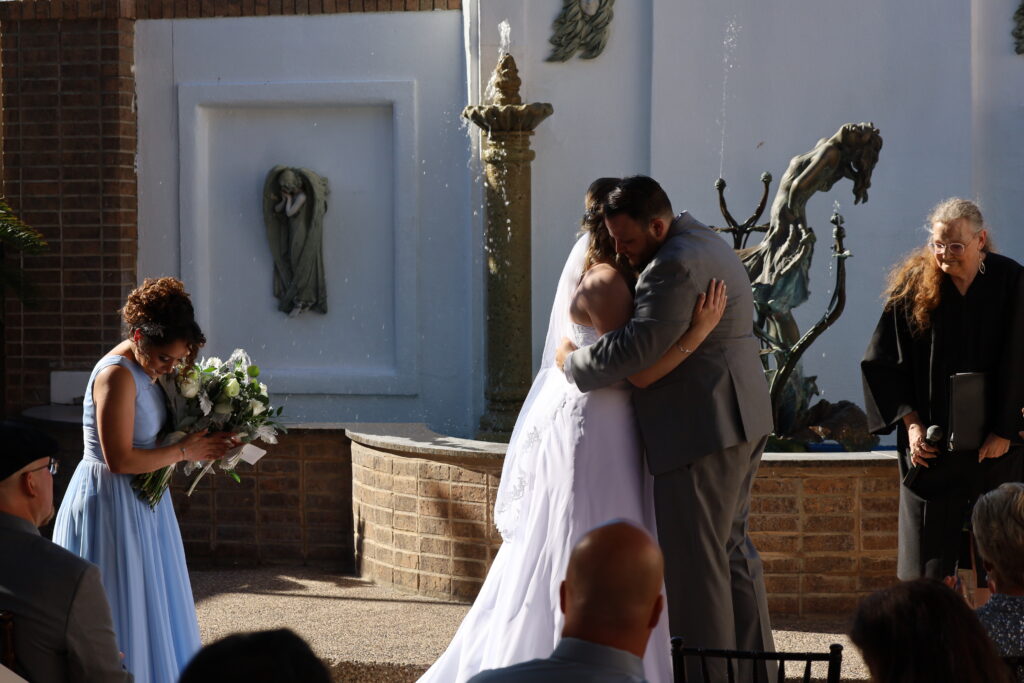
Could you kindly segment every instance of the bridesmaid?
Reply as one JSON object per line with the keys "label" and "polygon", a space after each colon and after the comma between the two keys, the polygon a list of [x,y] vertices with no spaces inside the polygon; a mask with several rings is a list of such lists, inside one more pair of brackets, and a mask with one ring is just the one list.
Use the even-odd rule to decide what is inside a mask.
{"label": "bridesmaid", "polygon": [[189,367],[206,339],[195,320],[192,304],[180,280],[168,277],[147,280],[130,294],[121,312],[127,338],[102,357],[93,370],[86,389],[83,408],[84,455],[71,480],[57,516],[53,541],[99,566],[111,607],[116,635],[128,669],[139,683],[173,683],[200,646],[198,626],[179,528],[169,494],[164,496],[154,509],[138,498],[131,485],[133,477],[182,461],[210,460],[222,457],[231,443],[230,434],[194,434],[171,446],[158,447],[158,438],[168,416],[164,395],[156,379],[180,366]]}

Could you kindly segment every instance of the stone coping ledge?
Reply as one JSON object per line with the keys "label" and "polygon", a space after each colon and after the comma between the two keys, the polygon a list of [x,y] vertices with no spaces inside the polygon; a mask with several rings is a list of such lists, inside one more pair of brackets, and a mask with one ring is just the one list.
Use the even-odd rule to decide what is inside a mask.
{"label": "stone coping ledge", "polygon": [[[285,426],[290,430],[331,431],[344,431],[348,438],[366,446],[395,455],[419,458],[490,472],[500,472],[508,444],[482,441],[438,434],[422,423],[400,423],[286,422]],[[762,460],[765,465],[798,467],[813,463],[817,466],[840,467],[895,464],[897,456],[895,451],[858,452],[765,453]],[[22,413],[25,417],[43,421],[80,424],[82,419],[82,405],[73,406],[52,404],[27,409]]]}
{"label": "stone coping ledge", "polygon": [[[499,470],[508,445],[436,434],[423,423],[334,423],[331,428],[344,428],[348,437],[358,443],[396,455],[420,458],[470,467],[474,465]],[[897,458],[895,451],[860,452],[765,453],[762,462],[766,464],[799,467],[811,464],[822,466],[841,467],[894,464]],[[302,428],[316,428],[313,424]]]}
{"label": "stone coping ledge", "polygon": [[348,438],[359,444],[394,455],[425,459],[443,463],[457,465],[472,470],[494,473],[500,472],[508,444],[481,441],[437,434],[422,423],[349,423],[344,426]]}
{"label": "stone coping ledge", "polygon": [[829,452],[777,453],[765,453],[762,458],[762,464],[766,464],[798,467],[810,464],[817,466],[847,467],[861,465],[884,465],[896,462],[898,457],[895,451],[843,452]]}

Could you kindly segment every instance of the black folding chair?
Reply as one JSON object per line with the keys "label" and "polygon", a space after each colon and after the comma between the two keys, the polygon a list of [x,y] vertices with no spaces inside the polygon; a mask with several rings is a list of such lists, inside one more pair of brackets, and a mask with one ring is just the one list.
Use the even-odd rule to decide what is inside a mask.
{"label": "black folding chair", "polygon": [[827,653],[754,652],[684,647],[681,638],[672,638],[672,657],[676,683],[687,683],[686,669],[685,664],[687,659],[699,659],[702,683],[710,683],[710,675],[708,669],[709,660],[725,660],[728,683],[768,683],[760,681],[736,681],[734,661],[747,660],[757,662],[778,662],[777,683],[784,683],[786,679],[785,667],[787,662],[804,663],[803,683],[811,683],[812,662],[827,662],[827,683],[839,683],[841,667],[843,646],[839,644],[831,644]]}
{"label": "black folding chair", "polygon": [[14,614],[5,610],[0,610],[0,664],[12,670],[16,668],[16,658],[14,642]]}

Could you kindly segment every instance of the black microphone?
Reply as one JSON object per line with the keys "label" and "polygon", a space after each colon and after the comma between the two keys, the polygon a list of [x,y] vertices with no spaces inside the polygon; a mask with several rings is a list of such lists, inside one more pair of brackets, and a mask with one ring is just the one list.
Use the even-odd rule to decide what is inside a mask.
{"label": "black microphone", "polygon": [[[932,425],[927,428],[924,442],[933,447],[940,448],[941,443],[945,436],[943,428],[937,425]],[[912,460],[908,451],[907,472],[903,479],[903,484],[911,488],[924,468],[920,466],[912,464]]]}
{"label": "black microphone", "polygon": [[924,441],[929,445],[935,447],[939,447],[945,435],[943,428],[937,425],[932,425],[927,428]]}

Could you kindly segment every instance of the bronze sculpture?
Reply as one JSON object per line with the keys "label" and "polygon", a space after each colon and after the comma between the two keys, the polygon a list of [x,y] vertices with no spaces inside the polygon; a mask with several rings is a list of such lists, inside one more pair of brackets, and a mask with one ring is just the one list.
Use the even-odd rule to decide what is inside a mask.
{"label": "bronze sculpture", "polygon": [[[771,176],[763,173],[764,194],[755,213],[740,225],[729,212],[724,199],[725,181],[720,178],[715,185],[728,227],[715,229],[730,234],[751,279],[756,315],[754,331],[762,343],[766,372],[770,382],[776,436],[787,437],[800,433],[807,435],[820,434],[820,426],[834,418],[835,413],[842,412],[845,416],[829,431],[844,434],[839,440],[848,446],[863,447],[877,441],[860,426],[864,414],[846,401],[832,406],[822,401],[811,410],[810,399],[819,392],[814,377],[804,377],[798,361],[813,341],[839,317],[845,304],[845,260],[851,255],[844,246],[845,230],[842,217],[836,211],[831,220],[834,226],[832,255],[836,260],[834,291],[825,313],[806,333],[801,334],[791,310],[805,302],[809,294],[809,274],[816,238],[813,230],[807,223],[806,204],[815,193],[828,191],[842,178],[852,179],[855,204],[867,201],[872,172],[878,160],[883,140],[872,123],[844,124],[832,137],[819,140],[813,149],[792,159],[782,179],[772,204],[769,224],[756,225],[766,204]],[[757,246],[745,249],[746,240],[752,232],[764,232],[765,236]]]}

